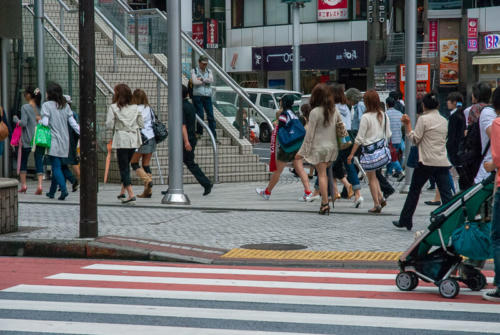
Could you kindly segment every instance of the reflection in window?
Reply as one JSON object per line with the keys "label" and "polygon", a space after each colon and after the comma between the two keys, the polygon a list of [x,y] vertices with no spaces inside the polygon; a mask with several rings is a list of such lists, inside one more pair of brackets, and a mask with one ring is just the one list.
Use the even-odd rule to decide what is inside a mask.
{"label": "reflection in window", "polygon": [[243,7],[244,0],[232,0],[231,7],[231,13],[232,27],[235,28],[239,28],[243,27],[243,11],[244,5]]}
{"label": "reflection in window", "polygon": [[263,17],[262,13],[263,13],[264,6],[263,4],[264,0],[254,0],[250,1],[244,1],[244,27],[260,26],[264,25],[263,24]]}
{"label": "reflection in window", "polygon": [[288,24],[289,20],[288,13],[288,3],[282,3],[281,0],[266,0],[266,25],[273,25]]}

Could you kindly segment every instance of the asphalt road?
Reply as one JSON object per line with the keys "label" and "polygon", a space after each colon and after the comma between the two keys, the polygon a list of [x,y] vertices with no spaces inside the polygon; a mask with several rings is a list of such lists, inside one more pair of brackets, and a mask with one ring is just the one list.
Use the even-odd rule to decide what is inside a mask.
{"label": "asphalt road", "polygon": [[435,286],[424,283],[413,292],[399,292],[393,283],[396,272],[385,270],[340,270],[304,268],[222,267],[175,263],[133,262],[15,258],[0,258],[0,334],[103,334],[107,335],[152,334],[200,335],[323,334],[465,334],[500,333],[500,305],[483,302],[480,293],[464,289],[455,300],[447,300],[440,297]]}

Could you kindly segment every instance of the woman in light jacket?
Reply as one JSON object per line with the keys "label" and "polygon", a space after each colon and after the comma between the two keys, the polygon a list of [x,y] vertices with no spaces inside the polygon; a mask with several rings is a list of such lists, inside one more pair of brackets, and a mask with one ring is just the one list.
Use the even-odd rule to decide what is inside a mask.
{"label": "woman in light jacket", "polygon": [[[122,188],[118,198],[125,204],[135,204],[136,199],[131,185],[130,172],[130,163],[134,153],[142,144],[140,131],[144,126],[142,115],[135,104],[132,104],[132,93],[129,87],[124,84],[117,84],[114,89],[113,103],[108,109],[106,121],[106,127],[113,130],[112,148],[116,149],[121,180]],[[128,199],[125,195],[126,190],[128,194]]]}
{"label": "woman in light jacket", "polygon": [[[391,137],[390,122],[387,116],[381,109],[379,94],[373,89],[367,91],[364,96],[364,103],[366,107],[366,111],[362,116],[359,129],[353,146],[347,161],[350,165],[354,156],[359,147],[369,145],[377,142],[385,138],[386,140]],[[376,174],[376,170],[366,171],[366,173],[368,178],[369,186],[373,201],[374,207],[367,212],[371,213],[380,213],[383,207],[387,205],[386,201],[383,196]]]}
{"label": "woman in light jacket", "polygon": [[[144,126],[141,131],[143,143],[139,149],[134,154],[131,160],[131,164],[132,168],[144,183],[144,192],[136,197],[141,198],[151,198],[152,194],[153,181],[152,180],[152,172],[150,167],[150,163],[152,155],[156,150],[156,143],[153,128],[154,114],[149,104],[146,93],[141,89],[137,89],[133,91],[132,104],[136,104],[138,109],[141,113],[143,120]],[[142,158],[142,168],[140,167],[139,162]]]}
{"label": "woman in light jacket", "polygon": [[72,127],[76,133],[80,134],[80,129],[78,124],[74,118],[71,110],[68,105],[66,100],[63,96],[63,92],[61,86],[56,83],[49,83],[47,89],[47,101],[42,105],[41,114],[42,119],[41,121],[43,125],[50,127],[51,133],[51,145],[48,154],[52,169],[53,175],[49,192],[46,195],[50,198],[54,198],[58,185],[62,193],[58,200],[64,200],[68,195],[65,178],[65,173],[68,167],[63,164],[63,159],[67,158],[69,153],[69,147],[70,143],[68,125]]}
{"label": "woman in light jacket", "polygon": [[327,168],[336,160],[338,153],[338,149],[336,127],[337,122],[340,117],[339,113],[336,111],[332,95],[326,84],[317,84],[311,93],[310,104],[312,108],[309,116],[309,120],[304,141],[299,151],[296,156],[296,159],[304,159],[311,164],[315,165],[318,175],[320,192],[322,199],[319,214],[324,215],[330,213],[330,207],[328,197],[328,191]]}
{"label": "woman in light jacket", "polygon": [[413,226],[412,218],[417,206],[422,188],[431,176],[434,176],[441,198],[442,204],[445,204],[452,199],[451,185],[449,177],[449,169],[451,165],[447,157],[446,143],[448,132],[448,122],[438,111],[439,104],[437,94],[432,92],[425,95],[422,101],[423,105],[424,114],[417,119],[415,130],[412,130],[411,123],[407,114],[403,115],[402,119],[406,132],[407,137],[412,143],[418,147],[418,155],[419,159],[418,164],[413,173],[409,191],[398,221],[392,222],[396,227],[411,230]]}

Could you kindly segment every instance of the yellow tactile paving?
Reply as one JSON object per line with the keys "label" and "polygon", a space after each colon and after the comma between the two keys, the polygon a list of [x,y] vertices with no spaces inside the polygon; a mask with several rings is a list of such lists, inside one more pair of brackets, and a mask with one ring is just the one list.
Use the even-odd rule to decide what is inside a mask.
{"label": "yellow tactile paving", "polygon": [[283,260],[334,261],[397,261],[403,252],[381,252],[359,251],[350,252],[346,251],[323,251],[295,250],[291,251],[267,250],[257,250],[236,248],[221,256],[222,258],[243,259],[270,259]]}

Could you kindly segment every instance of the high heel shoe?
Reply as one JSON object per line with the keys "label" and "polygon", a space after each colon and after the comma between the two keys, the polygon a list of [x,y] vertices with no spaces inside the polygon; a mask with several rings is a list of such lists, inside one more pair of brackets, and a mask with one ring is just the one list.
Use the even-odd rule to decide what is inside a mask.
{"label": "high heel shoe", "polygon": [[35,195],[41,195],[43,192],[42,188],[40,187],[38,187],[35,193]]}
{"label": "high heel shoe", "polygon": [[379,205],[367,211],[370,213],[373,214],[377,214],[381,213],[382,207]]}
{"label": "high heel shoe", "polygon": [[25,193],[26,195],[27,187],[28,186],[23,186],[19,191],[18,189],[18,193]]}
{"label": "high heel shoe", "polygon": [[336,193],[333,201],[335,201],[339,199],[341,199],[341,194],[340,193]]}
{"label": "high heel shoe", "polygon": [[330,213],[330,208],[329,203],[324,204],[322,203],[320,207],[320,209],[319,214],[322,215],[329,215]]}

